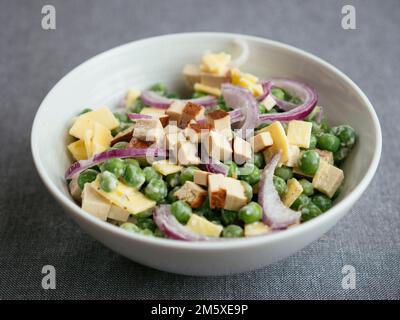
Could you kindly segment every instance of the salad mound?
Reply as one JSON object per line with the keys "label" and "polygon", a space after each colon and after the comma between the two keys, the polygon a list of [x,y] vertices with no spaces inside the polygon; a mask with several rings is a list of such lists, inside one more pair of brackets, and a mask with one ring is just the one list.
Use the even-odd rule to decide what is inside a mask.
{"label": "salad mound", "polygon": [[318,97],[315,89],[300,81],[281,78],[260,79],[239,69],[248,57],[248,49],[244,48],[245,55],[233,60],[228,53],[208,53],[203,56],[199,65],[189,64],[183,67],[183,78],[193,93],[190,98],[184,99],[161,84],[156,84],[146,90],[130,89],[115,112],[106,107],[84,110],[75,119],[69,131],[74,140],[67,147],[75,161],[65,174],[71,195],[87,213],[130,232],[187,241],[205,241],[262,235],[292,227],[321,215],[330,208],[344,181],[344,173],[340,168],[356,142],[356,132],[348,125],[330,126],[321,106],[317,105]]}

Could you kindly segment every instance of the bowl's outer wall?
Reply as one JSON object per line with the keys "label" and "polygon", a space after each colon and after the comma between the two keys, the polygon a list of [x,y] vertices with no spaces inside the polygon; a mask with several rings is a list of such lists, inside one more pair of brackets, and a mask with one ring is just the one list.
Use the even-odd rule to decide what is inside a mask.
{"label": "bowl's outer wall", "polygon": [[[232,42],[234,35],[224,34],[197,34],[190,36],[184,34],[172,36],[154,38],[125,45],[104,53],[90,60],[72,71],[56,85],[43,102],[37,115],[32,135],[32,146],[37,167],[52,183],[45,183],[53,194],[58,193],[51,189],[56,188],[70,198],[63,175],[65,171],[72,162],[65,145],[70,139],[67,132],[73,117],[86,107],[115,106],[129,87],[142,89],[156,82],[166,83],[173,89],[182,89],[182,80],[181,71],[185,63],[197,63],[205,50],[235,52]],[[274,42],[247,37],[250,48],[250,59],[242,69],[257,75],[261,78],[276,76],[299,79],[315,87],[320,97],[319,101],[331,123],[336,124],[347,123],[353,126],[359,134],[359,140],[353,152],[344,167],[346,179],[344,189],[338,201],[349,194],[359,183],[366,174],[376,151],[373,147],[378,144],[373,111],[368,111],[364,97],[349,84],[348,80],[318,59],[294,49]],[[336,223],[345,213],[360,195],[353,196],[352,202],[339,212],[332,213],[325,223],[300,236],[283,238],[267,245],[263,242],[250,242],[248,247],[239,246],[224,250],[208,250],[198,251],[194,254],[190,249],[171,246],[168,250],[154,242],[149,242],[137,236],[127,237],[120,232],[111,232],[92,220],[76,206],[74,210],[64,204],[65,209],[83,229],[110,248],[136,261],[155,268],[177,273],[201,275],[222,274],[251,270],[274,262],[295,252],[319,237]]]}

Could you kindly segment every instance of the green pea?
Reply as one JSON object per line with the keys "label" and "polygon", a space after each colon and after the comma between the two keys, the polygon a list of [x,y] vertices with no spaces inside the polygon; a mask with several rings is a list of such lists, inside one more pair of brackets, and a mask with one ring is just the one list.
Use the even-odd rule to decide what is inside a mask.
{"label": "green pea", "polygon": [[317,145],[317,139],[315,135],[313,133],[310,138],[309,150],[310,149],[315,149]]}
{"label": "green pea", "polygon": [[293,172],[292,168],[284,166],[280,166],[282,167],[277,167],[274,172],[275,176],[279,177],[286,181],[292,178],[293,176]]}
{"label": "green pea", "polygon": [[126,183],[126,184],[139,190],[145,182],[146,179],[144,174],[140,167],[137,166],[132,164],[127,164],[125,170],[124,175],[124,179]]}
{"label": "green pea", "polygon": [[341,143],[341,146],[351,148],[353,147],[356,141],[356,135],[355,131],[351,126],[347,125],[341,125],[332,128],[331,131],[336,137],[338,137]]}
{"label": "green pea", "polygon": [[265,104],[260,103],[259,105],[258,103],[258,107],[259,113],[263,114],[268,112],[266,111],[268,111],[264,105]]}
{"label": "green pea", "polygon": [[322,133],[318,138],[317,144],[319,148],[323,150],[327,150],[332,152],[336,152],[339,148],[340,146],[340,142],[339,138],[334,135],[330,133]]}
{"label": "green pea", "polygon": [[194,180],[193,173],[194,175],[194,170],[198,170],[198,168],[194,167],[191,166],[183,169],[180,175],[180,184],[182,185],[187,181],[192,181]]}
{"label": "green pea", "polygon": [[321,194],[317,194],[312,197],[311,200],[322,212],[324,212],[328,210],[332,207],[332,200],[328,197],[325,195]]}
{"label": "green pea", "polygon": [[166,181],[169,186],[173,188],[179,185],[180,183],[180,173],[178,172],[176,173],[171,174],[167,176],[166,177]]}
{"label": "green pea", "polygon": [[278,113],[278,109],[275,107],[274,107],[268,111],[266,112],[269,114],[273,114]]}
{"label": "green pea", "polygon": [[285,93],[282,89],[278,88],[272,88],[271,93],[274,96],[279,100],[285,100]]}
{"label": "green pea", "polygon": [[145,106],[146,108],[146,106],[143,101],[139,98],[138,97],[134,103],[133,107],[130,108],[133,113],[140,113]]}
{"label": "green pea", "polygon": [[320,124],[319,124],[314,121],[310,122],[312,123],[312,134],[318,137],[319,135],[323,133],[323,129],[322,129]]}
{"label": "green pea", "polygon": [[152,180],[155,179],[161,179],[161,174],[158,173],[153,167],[149,166],[143,169],[143,172],[145,176],[145,180],[147,184],[148,183]]}
{"label": "green pea", "polygon": [[129,164],[134,165],[138,167],[140,167],[139,161],[135,159],[125,159],[125,164],[127,165]]}
{"label": "green pea", "polygon": [[301,210],[304,206],[308,205],[310,202],[311,201],[309,197],[303,193],[293,202],[293,203],[291,207],[292,209],[298,211],[296,210]]}
{"label": "green pea", "polygon": [[140,231],[138,227],[134,224],[129,222],[126,222],[122,224],[121,223],[120,228],[121,228],[127,231],[137,233]]}
{"label": "green pea", "polygon": [[258,221],[262,219],[262,209],[260,205],[258,203],[254,202],[250,202],[250,203],[240,209],[238,215],[239,219],[243,221],[246,224],[252,223]]}
{"label": "green pea", "polygon": [[100,187],[101,189],[106,192],[110,192],[114,191],[117,187],[118,183],[118,181],[114,174],[108,171],[105,171],[100,174],[100,181],[99,179]]}
{"label": "green pea", "polygon": [[236,223],[238,219],[238,213],[239,212],[222,209],[221,212],[221,220],[224,225],[228,225]]}
{"label": "green pea", "polygon": [[224,164],[228,166],[228,172],[227,176],[230,177],[237,178],[238,174],[238,167],[236,163],[230,160],[228,162],[227,160]]}
{"label": "green pea", "polygon": [[168,192],[167,186],[165,182],[162,180],[158,178],[154,178],[149,182],[144,190],[146,196],[152,200],[156,201],[158,202],[162,200],[167,196]]}
{"label": "green pea", "polygon": [[178,191],[180,188],[180,186],[177,186],[175,187],[168,193],[167,198],[167,202],[170,203],[171,203],[178,200],[176,196],[174,195],[176,191]]}
{"label": "green pea", "polygon": [[171,206],[171,212],[180,223],[185,224],[189,220],[192,213],[192,208],[186,203],[182,201],[175,201]]}
{"label": "green pea", "polygon": [[326,118],[323,118],[321,121],[320,126],[322,131],[326,133],[328,133],[330,131],[329,124]]}
{"label": "green pea", "polygon": [[311,202],[306,205],[302,207],[301,212],[301,221],[303,222],[308,221],[320,215],[322,212],[319,207],[314,204],[314,203]]}
{"label": "green pea", "polygon": [[130,122],[130,120],[127,114],[125,113],[115,112],[113,113],[115,118],[120,122],[125,123]]}
{"label": "green pea", "polygon": [[136,218],[146,218],[152,216],[153,212],[153,209],[149,209],[144,211],[143,211],[136,214],[135,215]]}
{"label": "green pea", "polygon": [[154,236],[154,232],[153,234],[152,230],[146,229],[139,229],[139,230],[138,234],[139,233],[146,236]]}
{"label": "green pea", "polygon": [[155,231],[156,227],[156,226],[152,218],[138,218],[136,224],[139,228],[143,230],[146,229],[150,230],[153,232]]}
{"label": "green pea", "polygon": [[253,189],[252,187],[248,182],[244,181],[240,181],[240,182],[244,189],[245,195],[248,201],[251,201],[253,196]]}
{"label": "green pea", "polygon": [[314,189],[312,183],[306,179],[303,179],[299,180],[299,182],[301,185],[303,189],[303,193],[308,196],[310,196],[314,194]]}
{"label": "green pea", "polygon": [[196,214],[203,216],[210,221],[216,221],[220,219],[220,211],[216,209],[211,209],[209,204],[209,200],[208,195],[201,206],[201,207],[196,210]]}
{"label": "green pea", "polygon": [[303,152],[300,157],[298,161],[298,165],[301,171],[305,173],[305,174],[314,175],[318,169],[320,161],[320,157],[318,153],[314,150],[308,150],[304,152]]}
{"label": "green pea", "polygon": [[93,111],[91,108],[86,108],[82,110],[79,114],[80,115]]}
{"label": "green pea", "polygon": [[296,97],[290,97],[292,98],[288,101],[294,104],[298,105],[302,104],[302,100],[300,98]]}
{"label": "green pea", "polygon": [[82,191],[84,188],[85,183],[90,183],[96,179],[98,173],[99,172],[93,169],[87,169],[79,174],[77,181],[78,185]]}
{"label": "green pea", "polygon": [[167,93],[166,97],[172,99],[180,99],[180,97],[177,93],[173,92],[169,93]]}
{"label": "green pea", "polygon": [[196,91],[195,91],[192,96],[193,99],[201,98],[202,97],[207,95],[207,94],[202,92]]}
{"label": "green pea", "polygon": [[113,145],[113,148],[116,149],[124,149],[128,147],[129,143],[128,142],[120,141],[122,142],[118,142]]}
{"label": "green pea", "polygon": [[161,238],[164,238],[165,236],[163,232],[158,228],[156,228],[154,232],[154,236]]}
{"label": "green pea", "polygon": [[167,94],[167,90],[165,86],[164,85],[160,83],[155,83],[157,84],[152,85],[149,90],[152,91],[159,93],[161,95],[165,95]]}
{"label": "green pea", "polygon": [[223,96],[222,94],[218,99],[218,102],[217,109],[219,109],[223,110],[227,112],[233,110],[227,106]]}
{"label": "green pea", "polygon": [[287,190],[287,185],[285,181],[285,180],[278,176],[274,176],[273,179],[273,181],[275,188],[277,191],[280,197],[281,197],[286,193],[288,189]]}
{"label": "green pea", "polygon": [[340,147],[334,154],[333,152],[334,163],[338,165],[342,164],[349,154],[350,153],[350,149],[346,147]]}
{"label": "green pea", "polygon": [[256,184],[260,181],[261,177],[261,172],[259,168],[257,167],[252,163],[246,163],[243,167],[239,169],[240,179],[241,180],[248,182],[252,186]]}
{"label": "green pea", "polygon": [[254,155],[254,162],[255,166],[259,168],[259,169],[263,169],[265,166],[265,161],[264,156],[262,152],[260,152],[255,154]]}
{"label": "green pea", "polygon": [[118,178],[121,176],[123,176],[125,169],[125,163],[122,159],[118,158],[112,158],[107,160],[106,160],[104,164],[104,168],[103,169],[112,173]]}
{"label": "green pea", "polygon": [[223,231],[222,236],[225,238],[234,238],[243,237],[244,233],[242,228],[240,226],[231,224],[233,225],[229,225],[223,229]]}

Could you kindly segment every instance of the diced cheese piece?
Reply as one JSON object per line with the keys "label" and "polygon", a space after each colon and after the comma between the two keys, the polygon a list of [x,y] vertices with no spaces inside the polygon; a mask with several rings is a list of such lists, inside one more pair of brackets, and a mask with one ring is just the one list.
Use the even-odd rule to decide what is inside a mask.
{"label": "diced cheese piece", "polygon": [[159,118],[164,115],[165,115],[165,110],[163,109],[148,107],[144,107],[140,112],[140,114],[147,115],[157,118]]}
{"label": "diced cheese piece", "polygon": [[109,212],[111,207],[111,203],[105,198],[97,192],[95,188],[94,189],[90,183],[86,183],[83,190],[82,195],[82,209],[87,212],[96,217],[104,221],[106,221]]}
{"label": "diced cheese piece", "polygon": [[303,191],[302,185],[299,183],[297,179],[293,178],[287,181],[287,185],[288,189],[286,193],[283,197],[282,202],[283,202],[285,206],[290,207],[301,194]]}
{"label": "diced cheese piece", "polygon": [[237,136],[237,137],[234,138],[233,146],[234,154],[234,161],[238,164],[242,164],[252,158],[252,148],[250,143],[241,138]]}
{"label": "diced cheese piece", "polygon": [[236,179],[228,177],[224,177],[222,181],[221,187],[226,191],[225,203],[224,204],[224,209],[234,211],[239,211],[242,207],[246,205],[248,201],[247,197],[246,197],[244,188],[240,181]]}
{"label": "diced cheese piece", "polygon": [[225,204],[226,195],[226,191],[224,187],[223,188],[223,183],[224,175],[220,174],[210,174],[208,177],[208,186],[209,204],[211,209],[218,208],[223,208]]}
{"label": "diced cheese piece", "polygon": [[314,188],[325,194],[329,197],[332,198],[335,193],[342,183],[344,179],[344,174],[342,170],[326,162],[321,159],[319,167],[313,178],[312,183]]}
{"label": "diced cheese piece", "polygon": [[220,75],[221,74],[225,74],[228,68],[228,64],[229,64],[231,60],[231,56],[230,55],[223,52],[219,52],[221,53],[209,53],[205,54],[202,58],[202,63],[200,67],[201,71],[203,71],[209,73]]}
{"label": "diced cheese piece", "polygon": [[255,136],[251,138],[251,142],[255,153],[257,153],[272,145],[273,143],[273,141],[270,133],[268,132],[262,132],[255,135]]}
{"label": "diced cheese piece", "polygon": [[124,106],[127,108],[129,108],[133,106],[136,101],[140,96],[141,95],[141,91],[136,89],[130,89],[127,93],[124,99]]}
{"label": "diced cheese piece", "polygon": [[195,83],[194,86],[194,90],[199,92],[203,92],[208,94],[216,96],[220,96],[221,94],[221,90],[218,88],[207,86],[203,84],[199,83]]}
{"label": "diced cheese piece", "polygon": [[231,144],[227,138],[222,134],[216,131],[211,130],[206,137],[203,144],[208,154],[211,158],[216,159],[222,161],[226,161],[231,159],[233,150],[232,149]]}
{"label": "diced cheese piece", "polygon": [[334,165],[334,161],[333,154],[331,151],[316,149],[315,150],[319,155],[321,160],[325,161],[330,164],[333,165]]}
{"label": "diced cheese piece", "polygon": [[110,130],[117,128],[119,125],[119,121],[115,117],[111,111],[107,107],[103,107],[92,111],[88,112],[79,116],[71,128],[69,134],[79,139],[83,139],[83,136],[86,129],[93,129],[93,123],[96,122],[102,125]]}
{"label": "diced cheese piece", "polygon": [[117,206],[113,205],[112,204],[110,210],[108,214],[108,218],[118,221],[122,222],[126,222],[128,219],[130,215],[131,214],[127,211]]}
{"label": "diced cheese piece", "polygon": [[92,156],[92,146],[93,132],[94,132],[93,128],[89,129],[86,129],[84,133],[84,141],[86,153],[88,158]]}
{"label": "diced cheese piece", "polygon": [[178,198],[178,199],[186,202],[193,208],[199,208],[203,203],[207,195],[207,191],[202,188],[195,183],[191,181],[186,181],[184,185],[173,194]]}
{"label": "diced cheese piece", "polygon": [[197,185],[207,186],[208,184],[208,177],[210,174],[209,172],[200,170],[194,170],[193,175],[194,179],[194,183],[199,184]]}
{"label": "diced cheese piece", "polygon": [[91,146],[92,150],[92,156],[99,153],[104,151],[110,147],[111,139],[112,141],[112,136],[110,130],[106,128],[102,125],[98,123],[95,123],[93,131],[92,144]]}
{"label": "diced cheese piece", "polygon": [[69,190],[71,195],[73,199],[79,202],[81,202],[82,198],[82,191],[79,186],[77,182],[77,178],[75,178],[71,180],[69,184]]}
{"label": "diced cheese piece", "polygon": [[267,225],[261,222],[253,222],[255,223],[247,224],[244,227],[244,233],[245,237],[256,236],[268,233],[272,230],[267,226]]}
{"label": "diced cheese piece", "polygon": [[263,104],[266,110],[269,111],[276,105],[276,102],[272,94],[268,94],[262,101],[261,104]]}
{"label": "diced cheese piece", "polygon": [[284,129],[282,125],[279,121],[276,121],[259,131],[259,133],[264,132],[269,132],[271,136],[273,141],[273,145],[271,151],[275,152],[279,150],[281,151],[281,162],[283,163],[287,161],[288,160],[289,150],[289,143]]}
{"label": "diced cheese piece", "polygon": [[77,140],[77,141],[70,143],[67,148],[71,153],[75,160],[84,160],[88,158],[85,147],[85,144],[83,140]]}
{"label": "diced cheese piece", "polygon": [[119,181],[117,187],[113,192],[106,192],[101,189],[99,182],[99,178],[98,178],[90,184],[98,193],[115,205],[127,211],[131,214],[136,214],[155,207],[156,202],[147,198],[139,191],[134,188],[127,186]]}
{"label": "diced cheese piece", "polygon": [[183,167],[172,163],[167,160],[160,160],[159,161],[155,161],[152,165],[154,169],[163,175],[166,176],[170,174],[176,173],[181,171]]}
{"label": "diced cheese piece", "polygon": [[165,112],[169,117],[170,121],[170,124],[173,124],[178,125],[180,122],[183,111],[186,105],[187,104],[183,102],[178,100],[174,100],[169,107]]}
{"label": "diced cheese piece", "polygon": [[204,236],[213,237],[219,237],[222,231],[223,227],[219,225],[215,224],[200,216],[196,214],[192,214],[186,225],[186,229],[187,228],[191,231]]}
{"label": "diced cheese piece", "polygon": [[188,102],[183,109],[180,121],[180,125],[182,128],[186,128],[189,123],[193,120],[199,120],[204,118],[204,114],[205,110],[204,107],[191,102]]}
{"label": "diced cheese piece", "polygon": [[293,120],[289,122],[287,132],[287,137],[290,144],[295,145],[296,145],[301,148],[309,148],[312,128],[312,123],[310,122],[295,120]]}
{"label": "diced cheese piece", "polygon": [[293,167],[297,166],[298,161],[300,156],[300,149],[298,146],[294,145],[289,145],[289,148],[288,159],[285,164],[285,165],[289,167]]}
{"label": "diced cheese piece", "polygon": [[152,118],[154,119],[138,119],[134,125],[133,137],[134,137],[141,140],[148,141],[157,142],[161,141],[164,137],[164,131],[161,123],[158,119]]}
{"label": "diced cheese piece", "polygon": [[234,68],[230,71],[231,75],[231,79],[233,84],[238,85],[250,91],[254,96],[258,96],[262,94],[263,90],[262,86],[258,83],[258,79],[257,77],[253,75],[240,72],[238,69]]}
{"label": "diced cheese piece", "polygon": [[183,70],[182,72],[187,84],[190,88],[193,88],[193,85],[196,83],[201,81],[201,78],[200,73],[201,75],[200,67],[196,65],[192,64],[189,64],[185,65]]}
{"label": "diced cheese piece", "polygon": [[180,143],[178,146],[177,162],[182,165],[195,165],[200,164],[201,160],[197,155],[198,150],[197,145],[192,143],[188,141],[187,141]]}

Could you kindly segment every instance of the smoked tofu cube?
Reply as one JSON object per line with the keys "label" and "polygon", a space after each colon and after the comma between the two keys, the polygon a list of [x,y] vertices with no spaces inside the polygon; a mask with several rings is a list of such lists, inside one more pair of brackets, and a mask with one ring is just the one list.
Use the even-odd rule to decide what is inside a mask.
{"label": "smoked tofu cube", "polygon": [[86,183],[83,190],[82,195],[82,209],[87,212],[96,217],[106,222],[111,207],[111,203],[107,199],[102,196],[93,188],[91,184]]}
{"label": "smoked tofu cube", "polygon": [[185,107],[186,103],[183,102],[178,100],[174,100],[169,107],[165,112],[169,117],[170,122],[175,122],[177,126],[180,122],[183,111],[183,110]]}
{"label": "smoked tofu cube", "polygon": [[331,151],[316,149],[315,150],[319,155],[321,160],[325,161],[330,164],[333,165],[334,165],[334,161],[333,154]]}
{"label": "smoked tofu cube", "polygon": [[128,108],[133,107],[134,104],[141,94],[140,90],[134,89],[132,89],[128,91],[123,101],[125,108]]}
{"label": "smoked tofu cube", "polygon": [[164,137],[164,132],[163,128],[159,119],[153,119],[138,119],[134,125],[133,137],[137,138],[138,139],[146,141],[157,142],[161,141]]}
{"label": "smoked tofu cube", "polygon": [[288,159],[285,164],[285,165],[289,167],[293,167],[297,166],[298,161],[300,156],[300,149],[298,146],[294,145],[289,145],[289,150]]}
{"label": "smoked tofu cube", "polygon": [[189,123],[188,127],[184,130],[184,134],[187,139],[193,143],[199,143],[204,140],[203,139],[209,132],[211,129],[211,125],[202,123]]}
{"label": "smoked tofu cube", "polygon": [[255,223],[247,224],[244,227],[244,233],[245,237],[256,236],[269,233],[271,230],[267,225],[261,222],[253,222]]}
{"label": "smoked tofu cube", "polygon": [[126,222],[128,219],[130,215],[128,211],[124,210],[121,208],[117,206],[113,205],[112,204],[110,210],[108,214],[108,218],[111,219],[122,222]]}
{"label": "smoked tofu cube", "polygon": [[301,194],[303,191],[302,185],[299,183],[297,179],[293,178],[287,181],[287,185],[288,189],[286,193],[283,197],[282,201],[285,206],[290,207]]}
{"label": "smoked tofu cube", "polygon": [[199,92],[203,92],[208,94],[216,96],[220,96],[221,94],[221,90],[218,88],[213,87],[209,86],[199,83],[195,83],[194,86],[194,90]]}
{"label": "smoked tofu cube", "polygon": [[239,211],[242,207],[246,205],[248,201],[245,192],[244,188],[240,181],[236,179],[228,177],[224,177],[222,184],[222,188],[224,188],[226,193],[224,206],[223,208],[227,210],[235,211]]}
{"label": "smoked tofu cube", "polygon": [[179,144],[186,141],[186,138],[184,134],[181,129],[174,125],[168,125],[168,126],[164,128],[165,137],[166,141],[166,147],[170,150],[175,150],[175,152],[177,152],[177,148]]}
{"label": "smoked tofu cube", "polygon": [[167,160],[160,160],[159,161],[155,161],[152,165],[154,169],[160,173],[165,176],[175,173],[179,172],[182,170],[182,166],[177,165],[172,163]]}
{"label": "smoked tofu cube", "polygon": [[71,180],[69,184],[69,191],[73,199],[79,202],[83,201],[82,200],[82,191],[79,186],[77,182],[77,178],[75,178]]}
{"label": "smoked tofu cube", "polygon": [[321,160],[319,167],[313,178],[312,183],[314,188],[315,188],[329,197],[332,198],[335,193],[342,183],[344,179],[344,174],[342,170],[330,164],[325,161]]}
{"label": "smoked tofu cube", "polygon": [[195,183],[191,181],[186,181],[184,185],[174,193],[174,194],[179,200],[187,202],[192,208],[199,208],[203,203],[207,195],[207,191],[202,188]]}
{"label": "smoked tofu cube", "polygon": [[276,104],[276,102],[272,94],[268,94],[261,102],[261,104],[265,107],[267,111],[270,111]]}
{"label": "smoked tofu cube", "polygon": [[253,146],[254,152],[257,153],[272,145],[273,143],[273,141],[270,133],[268,132],[262,132],[255,135],[255,136],[251,138],[251,142]]}
{"label": "smoked tofu cube", "polygon": [[301,148],[309,148],[312,129],[312,123],[310,122],[295,120],[293,120],[289,122],[287,132],[287,138],[290,144],[295,145],[296,145]]}
{"label": "smoked tofu cube", "polygon": [[186,225],[186,228],[193,232],[204,236],[213,237],[219,237],[223,229],[223,227],[219,225],[215,224],[200,216],[196,214],[192,214]]}
{"label": "smoked tofu cube", "polygon": [[193,120],[199,120],[204,118],[204,114],[205,110],[203,106],[198,105],[191,102],[188,102],[185,106],[182,111],[182,115],[180,121],[180,127],[185,128],[186,128],[189,123]]}
{"label": "smoked tofu cube", "polygon": [[216,110],[207,114],[207,123],[211,125],[215,130],[221,133],[227,137],[228,139],[232,139],[231,120],[229,113],[225,111],[221,110]]}
{"label": "smoked tofu cube", "polygon": [[192,64],[189,64],[185,65],[183,70],[182,72],[187,84],[189,88],[193,88],[194,84],[200,82],[201,80],[201,74],[200,67],[196,65]]}
{"label": "smoked tofu cube", "polygon": [[234,140],[233,144],[234,160],[237,164],[242,164],[252,158],[252,148],[250,143],[239,137],[235,137]]}
{"label": "smoked tofu cube", "polygon": [[193,174],[194,178],[194,183],[199,184],[197,185],[207,186],[208,184],[208,177],[210,174],[209,172],[200,170],[194,170]]}
{"label": "smoked tofu cube", "polygon": [[188,141],[187,141],[180,143],[178,146],[177,162],[182,165],[195,165],[200,164],[201,160],[197,155],[198,150],[197,145],[192,143]]}
{"label": "smoked tofu cube", "polygon": [[224,177],[225,179],[224,175],[220,174],[210,174],[208,177],[208,186],[209,204],[211,209],[218,208],[224,208],[226,196],[226,192],[225,187],[223,183]]}
{"label": "smoked tofu cube", "polygon": [[84,160],[88,158],[86,150],[84,141],[82,140],[77,140],[77,141],[70,143],[67,148],[70,152],[75,160]]}
{"label": "smoked tofu cube", "polygon": [[120,132],[115,136],[113,138],[111,141],[110,145],[112,146],[117,143],[120,142],[130,142],[131,138],[132,140],[133,130],[134,129],[133,125],[132,125]]}
{"label": "smoked tofu cube", "polygon": [[282,125],[279,121],[276,121],[259,131],[259,133],[264,132],[269,132],[271,136],[273,141],[273,145],[270,147],[272,152],[276,152],[280,149],[281,155],[281,162],[284,163],[288,160],[289,150],[289,142],[284,129]]}
{"label": "smoked tofu cube", "polygon": [[210,157],[217,160],[224,161],[231,160],[233,150],[230,141],[222,134],[216,131],[211,130],[204,140],[204,146],[207,152]]}
{"label": "smoked tofu cube", "polygon": [[230,81],[230,75],[228,71],[224,74],[218,75],[202,72],[200,75],[200,80],[194,83],[199,82],[203,85],[208,86],[206,87],[220,88],[223,83],[231,82]]}

